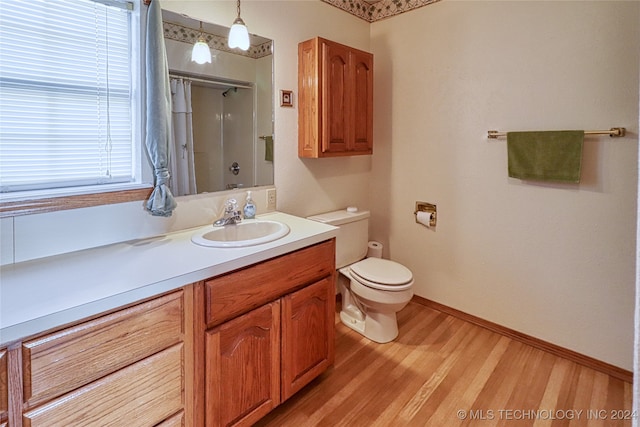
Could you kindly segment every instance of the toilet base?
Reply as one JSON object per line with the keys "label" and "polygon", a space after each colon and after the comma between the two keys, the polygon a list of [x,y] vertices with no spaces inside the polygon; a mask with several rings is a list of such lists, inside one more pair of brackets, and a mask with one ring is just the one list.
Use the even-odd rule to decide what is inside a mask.
{"label": "toilet base", "polygon": [[371,340],[378,343],[386,343],[394,340],[398,335],[397,317],[395,312],[389,313],[382,313],[371,310],[367,310],[367,312],[364,316],[364,320],[360,320],[344,310],[340,312],[340,318],[343,324]]}

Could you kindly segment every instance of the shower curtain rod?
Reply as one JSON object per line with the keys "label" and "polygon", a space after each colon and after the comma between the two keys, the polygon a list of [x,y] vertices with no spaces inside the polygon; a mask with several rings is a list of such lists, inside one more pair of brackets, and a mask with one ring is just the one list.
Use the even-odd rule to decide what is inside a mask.
{"label": "shower curtain rod", "polygon": [[252,86],[245,83],[241,83],[216,79],[207,77],[191,75],[186,73],[171,71],[169,73],[170,77],[187,79],[188,80],[195,82],[220,85],[229,88],[233,88],[233,87],[250,89]]}

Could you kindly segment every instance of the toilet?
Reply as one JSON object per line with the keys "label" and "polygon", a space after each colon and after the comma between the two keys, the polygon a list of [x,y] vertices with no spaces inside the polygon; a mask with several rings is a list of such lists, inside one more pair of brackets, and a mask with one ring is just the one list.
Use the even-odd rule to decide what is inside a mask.
{"label": "toilet", "polygon": [[398,335],[398,330],[396,313],[405,307],[413,296],[413,277],[410,270],[397,262],[376,257],[367,257],[368,245],[368,235],[369,211],[359,211],[353,207],[346,210],[335,211],[311,216],[309,219],[339,227],[336,239],[336,266],[341,276],[347,279],[338,278],[338,285],[342,298],[341,321],[347,326],[375,342],[382,343],[393,341]]}

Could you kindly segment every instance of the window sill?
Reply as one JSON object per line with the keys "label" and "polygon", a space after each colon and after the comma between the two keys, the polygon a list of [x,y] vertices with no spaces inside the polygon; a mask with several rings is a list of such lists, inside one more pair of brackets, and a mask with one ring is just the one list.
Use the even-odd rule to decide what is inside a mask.
{"label": "window sill", "polygon": [[122,203],[134,201],[141,201],[149,198],[153,189],[152,187],[146,186],[141,188],[83,194],[57,196],[55,197],[28,198],[12,201],[0,201],[0,218],[34,214],[89,207],[110,204]]}

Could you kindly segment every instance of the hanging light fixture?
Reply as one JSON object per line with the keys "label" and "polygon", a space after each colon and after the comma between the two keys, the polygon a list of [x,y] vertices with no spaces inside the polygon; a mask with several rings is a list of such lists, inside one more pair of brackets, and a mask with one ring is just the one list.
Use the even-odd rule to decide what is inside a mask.
{"label": "hanging light fixture", "polygon": [[250,45],[248,31],[244,22],[240,16],[240,0],[237,0],[237,17],[233,23],[229,33],[228,44],[231,49],[237,47],[243,50],[247,51]]}
{"label": "hanging light fixture", "polygon": [[192,51],[192,55],[191,60],[198,64],[211,63],[211,53],[210,49],[208,45],[205,41],[203,35],[203,30],[202,21],[200,21],[200,32],[198,40],[194,45]]}

